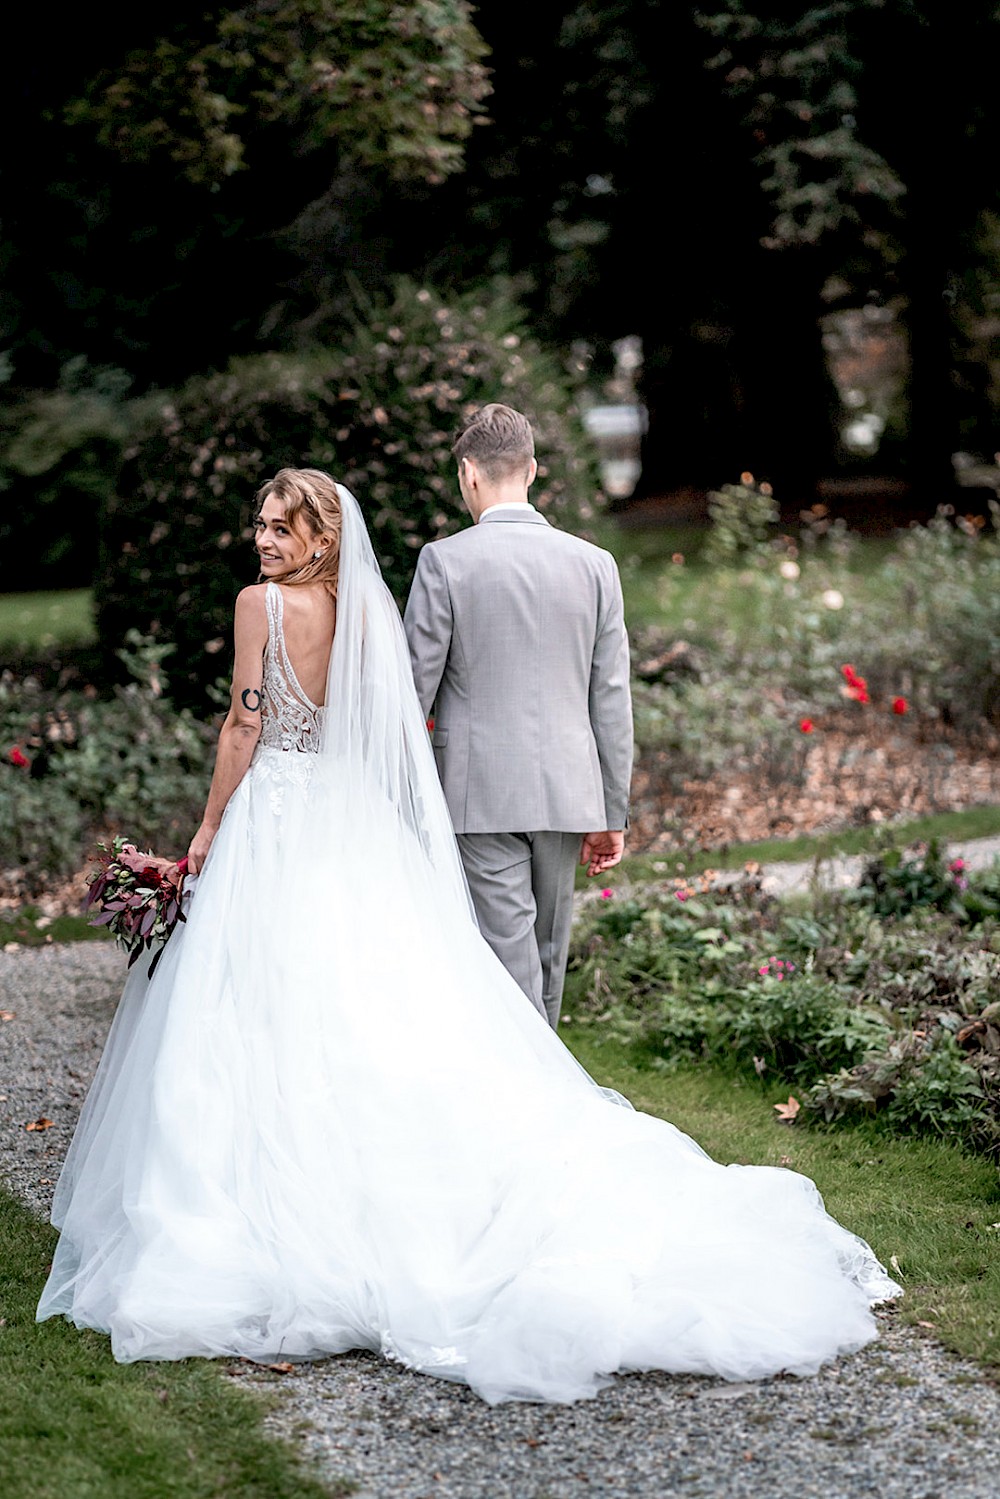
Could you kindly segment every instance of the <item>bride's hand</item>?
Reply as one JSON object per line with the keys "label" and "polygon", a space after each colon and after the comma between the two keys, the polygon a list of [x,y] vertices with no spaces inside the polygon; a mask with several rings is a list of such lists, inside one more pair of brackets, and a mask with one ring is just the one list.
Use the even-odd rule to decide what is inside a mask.
{"label": "bride's hand", "polygon": [[188,865],[188,872],[192,875],[199,874],[207,856],[217,830],[203,822],[191,842],[187,853]]}

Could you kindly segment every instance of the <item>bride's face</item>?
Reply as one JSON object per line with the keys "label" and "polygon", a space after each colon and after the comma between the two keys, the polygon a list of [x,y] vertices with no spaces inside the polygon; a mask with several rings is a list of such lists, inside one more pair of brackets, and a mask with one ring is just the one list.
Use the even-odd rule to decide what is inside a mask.
{"label": "bride's face", "polygon": [[312,555],[313,547],[309,539],[300,532],[285,523],[285,504],[273,496],[267,496],[257,517],[255,546],[260,559],[261,573],[267,578],[278,578],[302,566]]}

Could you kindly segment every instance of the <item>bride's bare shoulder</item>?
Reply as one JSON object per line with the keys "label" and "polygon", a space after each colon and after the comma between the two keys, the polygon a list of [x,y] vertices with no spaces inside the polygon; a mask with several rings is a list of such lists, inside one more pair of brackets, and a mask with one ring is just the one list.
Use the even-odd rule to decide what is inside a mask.
{"label": "bride's bare shoulder", "polygon": [[266,583],[259,583],[245,586],[237,596],[235,606],[235,618],[237,622],[252,623],[266,618]]}

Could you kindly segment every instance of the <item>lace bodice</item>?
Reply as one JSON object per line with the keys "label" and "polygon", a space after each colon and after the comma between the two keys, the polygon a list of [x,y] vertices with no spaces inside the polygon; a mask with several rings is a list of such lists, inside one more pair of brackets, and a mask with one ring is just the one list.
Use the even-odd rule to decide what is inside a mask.
{"label": "lace bodice", "polygon": [[324,710],[313,703],[304,692],[292,666],[286,648],[283,627],[283,599],[280,587],[270,581],[266,587],[266,607],[268,623],[268,642],[264,655],[261,711],[262,717],[261,745],[268,749],[318,753]]}

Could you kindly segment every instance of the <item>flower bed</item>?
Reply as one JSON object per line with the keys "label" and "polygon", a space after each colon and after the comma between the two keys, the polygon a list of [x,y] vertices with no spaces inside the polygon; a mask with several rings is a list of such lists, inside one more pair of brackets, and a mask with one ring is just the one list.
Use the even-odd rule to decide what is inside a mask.
{"label": "flower bed", "polygon": [[753,878],[720,890],[706,877],[695,886],[676,880],[589,900],[575,930],[565,1006],[575,1024],[604,1027],[629,1040],[650,1065],[666,1068],[699,1058],[719,1062],[751,1075],[788,1080],[806,1112],[829,1123],[867,1113],[898,1129],[954,1134],[973,1147],[1000,1155],[1000,868],[970,878],[959,862],[948,866],[934,845],[915,858],[891,851],[869,862],[859,889],[781,903],[763,895]]}

